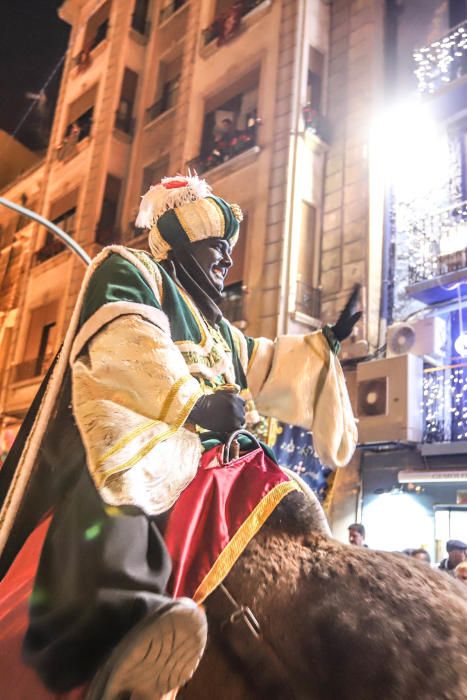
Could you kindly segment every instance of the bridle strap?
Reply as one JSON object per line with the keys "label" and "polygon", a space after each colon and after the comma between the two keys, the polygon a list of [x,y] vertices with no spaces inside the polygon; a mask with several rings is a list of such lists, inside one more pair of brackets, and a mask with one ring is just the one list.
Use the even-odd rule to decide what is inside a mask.
{"label": "bridle strap", "polygon": [[[296,696],[290,684],[287,668],[271,645],[264,637],[260,624],[250,607],[245,605],[240,605],[224,584],[220,584],[217,590],[232,611],[227,616],[220,619],[215,615],[222,642],[240,663],[242,669],[249,682],[264,694],[264,697],[272,697],[276,700],[295,700]],[[211,597],[217,596],[215,592]]]}

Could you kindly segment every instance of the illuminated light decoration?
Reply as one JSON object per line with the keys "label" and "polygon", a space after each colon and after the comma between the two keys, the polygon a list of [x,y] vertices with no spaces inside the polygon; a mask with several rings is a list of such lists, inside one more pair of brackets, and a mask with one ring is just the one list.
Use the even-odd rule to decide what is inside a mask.
{"label": "illuminated light decoration", "polygon": [[410,216],[407,227],[409,243],[409,284],[431,279],[458,270],[467,268],[467,201],[433,212],[421,213],[415,217]]}
{"label": "illuminated light decoration", "polygon": [[421,94],[431,94],[441,87],[467,74],[467,21],[464,21],[443,37],[428,46],[417,50],[413,55],[416,65],[414,72],[418,82],[418,89]]}
{"label": "illuminated light decoration", "polygon": [[463,307],[461,289],[462,284],[457,284],[457,294],[458,312],[459,334],[454,343],[454,347],[456,351],[460,357],[467,357],[467,333],[464,331],[462,307]]}
{"label": "illuminated light decoration", "polygon": [[467,332],[465,331],[459,335],[455,341],[454,346],[457,353],[462,357],[467,357]]}
{"label": "illuminated light decoration", "polygon": [[423,384],[423,397],[424,431],[423,442],[467,441],[467,363],[462,360],[454,364],[425,370]]}

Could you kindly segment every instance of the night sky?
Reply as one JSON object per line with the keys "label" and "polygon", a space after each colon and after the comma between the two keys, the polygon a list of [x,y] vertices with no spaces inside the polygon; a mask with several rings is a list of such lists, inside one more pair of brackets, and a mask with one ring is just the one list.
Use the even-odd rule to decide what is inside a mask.
{"label": "night sky", "polygon": [[[66,50],[70,26],[58,18],[57,8],[62,4],[62,0],[5,0],[1,3],[0,16],[0,128],[12,134],[31,103],[25,96],[26,92],[38,93]],[[47,91],[47,107],[42,116],[35,108],[17,135],[18,140],[33,149],[42,149],[46,144],[47,132],[49,128],[60,80],[61,70],[59,70]]]}

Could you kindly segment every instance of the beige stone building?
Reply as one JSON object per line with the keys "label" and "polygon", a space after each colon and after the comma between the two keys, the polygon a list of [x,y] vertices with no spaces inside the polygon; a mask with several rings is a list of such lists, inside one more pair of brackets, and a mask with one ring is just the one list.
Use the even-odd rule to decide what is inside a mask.
{"label": "beige stone building", "polygon": [[[91,255],[115,240],[131,247],[145,247],[145,236],[133,226],[141,194],[161,177],[194,168],[208,180],[218,194],[239,204],[246,213],[243,238],[235,252],[235,265],[229,277],[224,312],[249,333],[270,336],[287,332],[306,332],[335,317],[340,305],[355,282],[363,282],[366,312],[358,336],[374,348],[378,342],[382,222],[376,206],[369,207],[368,127],[378,102],[382,81],[384,0],[105,0],[65,0],[58,13],[72,28],[48,152],[43,163],[1,193],[18,203],[25,192],[29,206],[64,228]],[[18,225],[13,214],[0,210],[2,231],[16,229],[11,236],[2,235],[0,271],[1,297],[0,407],[5,444],[24,415],[50,360],[63,339],[84,271],[83,263],[36,224]]]}

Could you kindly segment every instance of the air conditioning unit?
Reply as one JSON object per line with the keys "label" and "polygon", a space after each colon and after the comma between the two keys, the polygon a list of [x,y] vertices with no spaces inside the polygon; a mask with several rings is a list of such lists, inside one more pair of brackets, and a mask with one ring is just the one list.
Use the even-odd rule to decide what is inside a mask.
{"label": "air conditioning unit", "polygon": [[409,323],[396,323],[389,327],[387,331],[387,357],[392,357],[402,355],[408,353],[422,357],[426,356],[435,360],[441,360],[445,354],[447,343],[447,328],[445,320],[439,317],[430,317]]}
{"label": "air conditioning unit", "polygon": [[357,380],[356,413],[358,420],[359,443],[392,442],[421,442],[423,430],[422,398],[423,386],[423,358],[410,354],[406,354],[359,364],[357,368]]}

